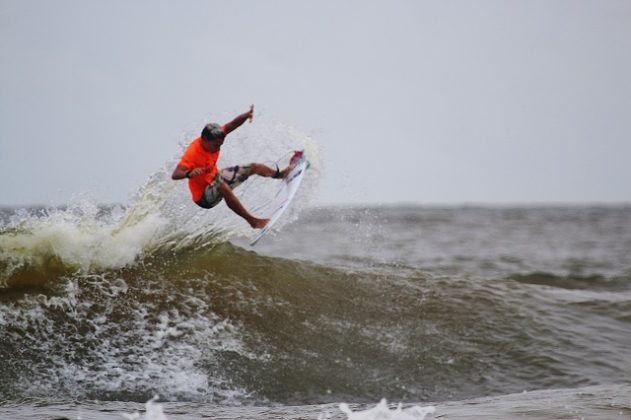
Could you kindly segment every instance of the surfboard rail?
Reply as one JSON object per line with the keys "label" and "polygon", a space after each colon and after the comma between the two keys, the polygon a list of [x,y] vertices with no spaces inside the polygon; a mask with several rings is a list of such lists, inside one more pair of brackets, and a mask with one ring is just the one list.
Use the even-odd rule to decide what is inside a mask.
{"label": "surfboard rail", "polygon": [[266,226],[256,233],[250,242],[250,246],[254,246],[262,238],[269,232],[291,203],[301,183],[308,166],[308,162],[303,150],[301,155],[296,162],[294,167],[282,181],[278,191],[276,195],[272,206],[273,210],[269,221]]}

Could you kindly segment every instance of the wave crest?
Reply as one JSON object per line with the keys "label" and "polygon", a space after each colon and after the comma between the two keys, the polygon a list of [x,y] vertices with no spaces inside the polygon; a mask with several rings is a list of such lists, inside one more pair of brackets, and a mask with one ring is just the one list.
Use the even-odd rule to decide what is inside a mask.
{"label": "wave crest", "polygon": [[[232,237],[250,235],[251,228],[224,205],[219,205],[211,211],[203,210],[192,204],[185,184],[171,181],[170,174],[182,151],[152,175],[138,190],[128,206],[98,206],[93,200],[81,199],[65,208],[22,209],[4,214],[4,226],[0,225],[0,287],[19,287],[43,285],[47,281],[65,273],[79,272],[92,273],[131,266],[151,255],[167,252],[176,252],[190,248],[207,248],[226,241]],[[303,206],[295,206],[277,227],[295,218],[299,210],[305,207],[317,179],[317,150],[312,139],[289,126],[263,124],[258,132],[246,139],[237,135],[223,151],[221,164],[239,162],[249,157],[237,157],[237,152],[256,152],[261,161],[271,160],[290,150],[307,149],[314,168],[302,189]],[[236,191],[246,207],[260,214],[267,214],[266,204],[273,195],[274,182],[255,177]]]}

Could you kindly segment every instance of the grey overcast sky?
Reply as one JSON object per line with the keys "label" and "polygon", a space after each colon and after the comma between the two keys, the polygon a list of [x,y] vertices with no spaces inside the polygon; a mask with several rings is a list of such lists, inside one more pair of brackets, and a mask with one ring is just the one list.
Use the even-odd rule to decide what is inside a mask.
{"label": "grey overcast sky", "polygon": [[254,102],[259,124],[286,123],[315,138],[323,170],[315,204],[595,203],[631,202],[631,0],[384,1],[296,0],[244,1],[0,0],[0,205],[63,204],[83,193],[102,203],[124,202],[154,173],[179,152],[183,133],[200,131],[202,123],[243,112]]}

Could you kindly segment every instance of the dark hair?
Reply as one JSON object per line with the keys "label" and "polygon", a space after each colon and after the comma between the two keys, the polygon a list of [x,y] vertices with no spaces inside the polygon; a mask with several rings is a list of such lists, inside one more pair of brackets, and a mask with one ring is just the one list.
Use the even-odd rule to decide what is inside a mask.
{"label": "dark hair", "polygon": [[225,137],[225,133],[219,124],[213,123],[209,123],[204,127],[202,131],[201,136],[204,140],[209,140],[222,139]]}

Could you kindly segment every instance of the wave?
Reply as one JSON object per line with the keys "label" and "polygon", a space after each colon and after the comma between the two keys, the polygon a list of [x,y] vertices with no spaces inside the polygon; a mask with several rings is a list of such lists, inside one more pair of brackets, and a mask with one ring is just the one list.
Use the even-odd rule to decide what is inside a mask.
{"label": "wave", "polygon": [[[623,364],[628,343],[619,338],[629,327],[624,321],[598,311],[597,320],[608,319],[607,328],[613,338],[605,347],[584,345],[593,335],[588,324],[577,334],[566,328],[590,317],[583,307],[555,318],[540,308],[515,310],[523,296],[510,282],[476,283],[464,278],[437,277],[409,267],[362,271],[341,269],[302,261],[263,256],[224,241],[203,247],[159,248],[135,264],[102,272],[65,274],[33,291],[10,289],[0,294],[0,332],[4,338],[0,357],[13,362],[2,367],[1,397],[9,399],[50,395],[105,400],[145,401],[157,393],[167,400],[203,401],[230,404],[265,403],[306,404],[349,400],[367,403],[384,397],[393,400],[433,400],[498,394],[526,389],[586,386],[602,381],[624,380]],[[599,340],[610,339],[601,331]]]}
{"label": "wave", "polygon": [[[287,335],[298,338],[310,313],[330,312],[341,294],[348,296],[353,283],[339,282],[339,273],[321,267],[259,256],[224,242],[202,249],[161,250],[135,265],[94,274],[90,273],[63,275],[33,291],[22,293],[10,288],[0,295],[0,328],[5,339],[0,347],[0,356],[14,363],[2,368],[4,381],[0,388],[0,396],[18,397],[56,394],[82,398],[144,400],[155,391],[172,399],[180,398],[228,402],[245,399],[259,387],[264,399],[271,395],[265,378],[285,367],[275,364],[270,368],[267,363],[280,357],[290,359],[290,365],[297,362],[295,354],[285,347]],[[282,324],[289,318],[292,331],[283,331]],[[291,384],[286,383],[275,394],[285,392]]]}
{"label": "wave", "polygon": [[[282,263],[265,259],[249,252],[237,250],[227,242],[232,237],[252,234],[248,225],[222,205],[210,211],[201,210],[191,203],[186,186],[169,178],[177,159],[173,159],[153,174],[125,206],[100,207],[90,200],[79,200],[66,207],[7,210],[2,212],[0,231],[0,332],[3,338],[0,348],[0,358],[13,362],[1,368],[0,395],[23,397],[55,394],[99,399],[146,400],[149,393],[159,390],[173,398],[184,396],[195,399],[231,401],[250,392],[236,385],[222,364],[229,357],[241,357],[247,360],[264,360],[265,356],[245,345],[250,333],[243,330],[244,319],[231,315],[232,309],[223,304],[225,298],[236,299],[233,283],[245,285],[241,280],[235,280],[234,267],[243,267],[244,258],[256,267],[278,266],[278,273],[292,273]],[[317,149],[310,138],[289,127],[264,125],[254,140],[248,140],[246,148],[260,160],[276,159],[288,150],[306,149],[312,164],[296,202],[278,227],[292,220],[308,203],[318,179]],[[246,206],[264,214],[274,187],[270,181],[253,178],[237,191]],[[226,164],[238,162],[237,151],[245,149],[245,139],[235,135],[221,157]]]}
{"label": "wave", "polygon": [[[157,393],[167,401],[180,400],[230,404],[303,404],[348,401],[369,403],[378,400],[436,401],[555,387],[583,387],[599,383],[625,383],[631,313],[628,279],[602,276],[567,277],[536,272],[496,276],[468,276],[464,270],[430,271],[403,263],[380,263],[368,254],[339,256],[352,262],[341,266],[265,256],[232,244],[228,239],[251,232],[246,224],[224,207],[204,212],[191,204],[185,186],[169,180],[172,161],[150,178],[127,206],[101,207],[85,201],[60,209],[24,209],[5,215],[0,236],[0,337],[0,359],[11,361],[0,366],[0,400],[57,396],[65,398],[130,401],[146,401]],[[255,179],[249,189],[239,191],[254,209],[264,205],[268,183],[257,186]],[[303,193],[314,191],[307,177]]]}
{"label": "wave", "polygon": [[[61,275],[77,272],[92,273],[132,266],[157,253],[172,252],[182,249],[211,247],[233,237],[251,235],[251,228],[223,204],[210,211],[201,210],[191,202],[185,183],[172,182],[170,174],[177,161],[177,157],[161,166],[136,193],[128,206],[99,206],[87,199],[78,200],[66,207],[6,210],[0,219],[4,221],[0,228],[0,288],[40,286]],[[317,183],[319,171],[317,146],[311,138],[288,126],[264,123],[252,140],[236,135],[223,150],[222,161],[227,164],[241,161],[240,152],[247,151],[245,160],[256,154],[256,160],[270,162],[293,149],[306,149],[312,166],[295,203],[277,228],[295,219],[300,211],[307,206]],[[276,182],[253,177],[235,192],[247,207],[260,214],[268,214]],[[188,145],[181,143],[182,150]]]}
{"label": "wave", "polygon": [[598,274],[584,275],[571,274],[567,275],[559,275],[551,273],[541,272],[535,272],[524,274],[516,274],[509,277],[520,283],[552,287],[556,288],[572,290],[590,290],[617,291],[628,290],[631,286],[631,275],[621,275],[610,277]]}

